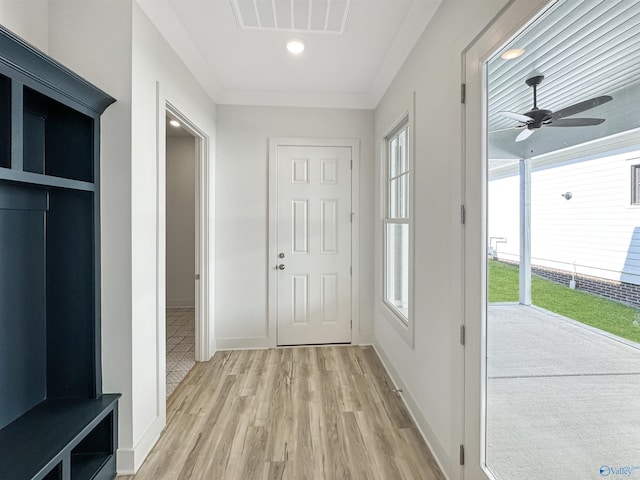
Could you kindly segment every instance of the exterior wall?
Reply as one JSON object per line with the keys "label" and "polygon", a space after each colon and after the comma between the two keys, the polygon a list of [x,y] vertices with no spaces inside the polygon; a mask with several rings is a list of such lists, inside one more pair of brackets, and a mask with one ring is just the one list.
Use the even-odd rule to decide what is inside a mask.
{"label": "exterior wall", "polygon": [[[531,195],[532,211],[532,265],[579,274],[611,281],[640,285],[640,205],[631,205],[631,165],[640,163],[640,149],[624,153],[600,155],[596,158],[580,158],[556,165],[536,166],[536,158],[533,164]],[[504,237],[508,242],[497,244],[497,257],[503,260],[519,262],[519,176],[513,175],[492,179],[489,183],[489,237]],[[569,201],[560,195],[571,192],[572,196]],[[495,241],[489,246],[496,247]]]}
{"label": "exterior wall", "polygon": [[219,348],[257,348],[268,347],[268,224],[268,137],[356,138],[360,140],[360,280],[360,339],[364,343],[372,340],[372,300],[373,254],[371,242],[373,206],[373,111],[360,110],[287,107],[254,107],[219,105],[217,111],[217,129],[216,158],[217,172],[216,195],[216,277],[224,280],[216,283],[216,337]]}
{"label": "exterior wall", "polygon": [[166,206],[167,210],[166,231],[167,246],[166,265],[166,302],[168,307],[176,307],[195,306],[195,215],[195,180],[195,139],[191,137],[166,137]]}

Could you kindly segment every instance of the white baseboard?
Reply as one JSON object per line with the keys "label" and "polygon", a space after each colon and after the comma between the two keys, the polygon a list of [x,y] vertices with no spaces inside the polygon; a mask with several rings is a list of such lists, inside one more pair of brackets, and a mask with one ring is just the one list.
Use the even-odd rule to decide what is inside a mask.
{"label": "white baseboard", "polygon": [[436,462],[445,478],[449,480],[448,470],[443,467],[443,465],[450,465],[450,458],[446,450],[438,439],[433,430],[424,416],[409,389],[399,373],[395,368],[382,347],[379,343],[374,343],[373,346],[383,364],[387,372],[397,389],[402,390],[401,396],[409,413],[430,450],[432,452]]}
{"label": "white baseboard", "polygon": [[195,303],[193,299],[166,299],[166,307],[169,308],[195,308]]}
{"label": "white baseboard", "polygon": [[117,450],[116,463],[116,467],[118,475],[134,475],[142,465],[145,460],[158,440],[165,426],[165,418],[158,416],[133,449],[126,449],[120,448]]}
{"label": "white baseboard", "polygon": [[118,448],[116,456],[116,469],[118,475],[133,475],[136,473],[134,469],[134,461],[135,451],[132,449],[126,449]]}
{"label": "white baseboard", "polygon": [[256,349],[264,349],[269,348],[269,337],[250,337],[246,338],[216,338],[216,351],[225,350],[233,350]]}

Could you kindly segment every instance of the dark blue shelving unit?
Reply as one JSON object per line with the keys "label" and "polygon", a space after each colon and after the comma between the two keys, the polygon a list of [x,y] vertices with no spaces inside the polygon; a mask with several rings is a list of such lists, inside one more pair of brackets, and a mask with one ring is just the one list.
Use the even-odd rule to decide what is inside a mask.
{"label": "dark blue shelving unit", "polygon": [[117,443],[117,405],[119,394],[102,394],[100,320],[99,139],[101,114],[115,100],[0,26],[0,480],[85,480],[114,478]]}

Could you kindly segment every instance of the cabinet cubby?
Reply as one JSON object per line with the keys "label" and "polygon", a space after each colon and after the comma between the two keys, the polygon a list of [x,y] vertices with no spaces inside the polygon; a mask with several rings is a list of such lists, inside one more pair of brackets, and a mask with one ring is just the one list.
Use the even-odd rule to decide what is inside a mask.
{"label": "cabinet cubby", "polygon": [[114,454],[113,448],[114,444],[113,433],[113,415],[109,414],[71,451],[71,480],[91,480],[95,472],[100,470],[113,458]]}
{"label": "cabinet cubby", "polygon": [[99,185],[96,180],[99,169],[99,142],[100,116],[106,107],[115,100],[32,47],[0,26],[0,220],[0,452],[0,480],[81,480],[114,479],[117,442],[117,404],[120,394],[102,394],[100,316]]}
{"label": "cabinet cubby", "polygon": [[23,92],[24,111],[23,116],[24,171],[88,182],[92,182],[94,177],[93,166],[93,120],[87,116],[26,86]]}

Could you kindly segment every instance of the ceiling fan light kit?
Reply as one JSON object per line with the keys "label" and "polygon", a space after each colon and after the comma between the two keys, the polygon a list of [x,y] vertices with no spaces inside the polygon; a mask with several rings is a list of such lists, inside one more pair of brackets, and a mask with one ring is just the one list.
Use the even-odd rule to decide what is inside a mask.
{"label": "ceiling fan light kit", "polygon": [[611,101],[612,97],[608,95],[600,96],[571,105],[555,112],[545,109],[538,108],[537,103],[537,87],[541,84],[544,79],[544,75],[536,75],[525,80],[525,82],[528,86],[533,88],[533,106],[531,110],[523,114],[501,110],[498,114],[515,120],[521,123],[514,128],[525,128],[518,135],[514,141],[519,142],[527,139],[537,130],[544,126],[555,127],[568,127],[591,126],[598,125],[604,122],[606,119],[598,118],[588,118],[584,117],[574,118],[566,118]]}

